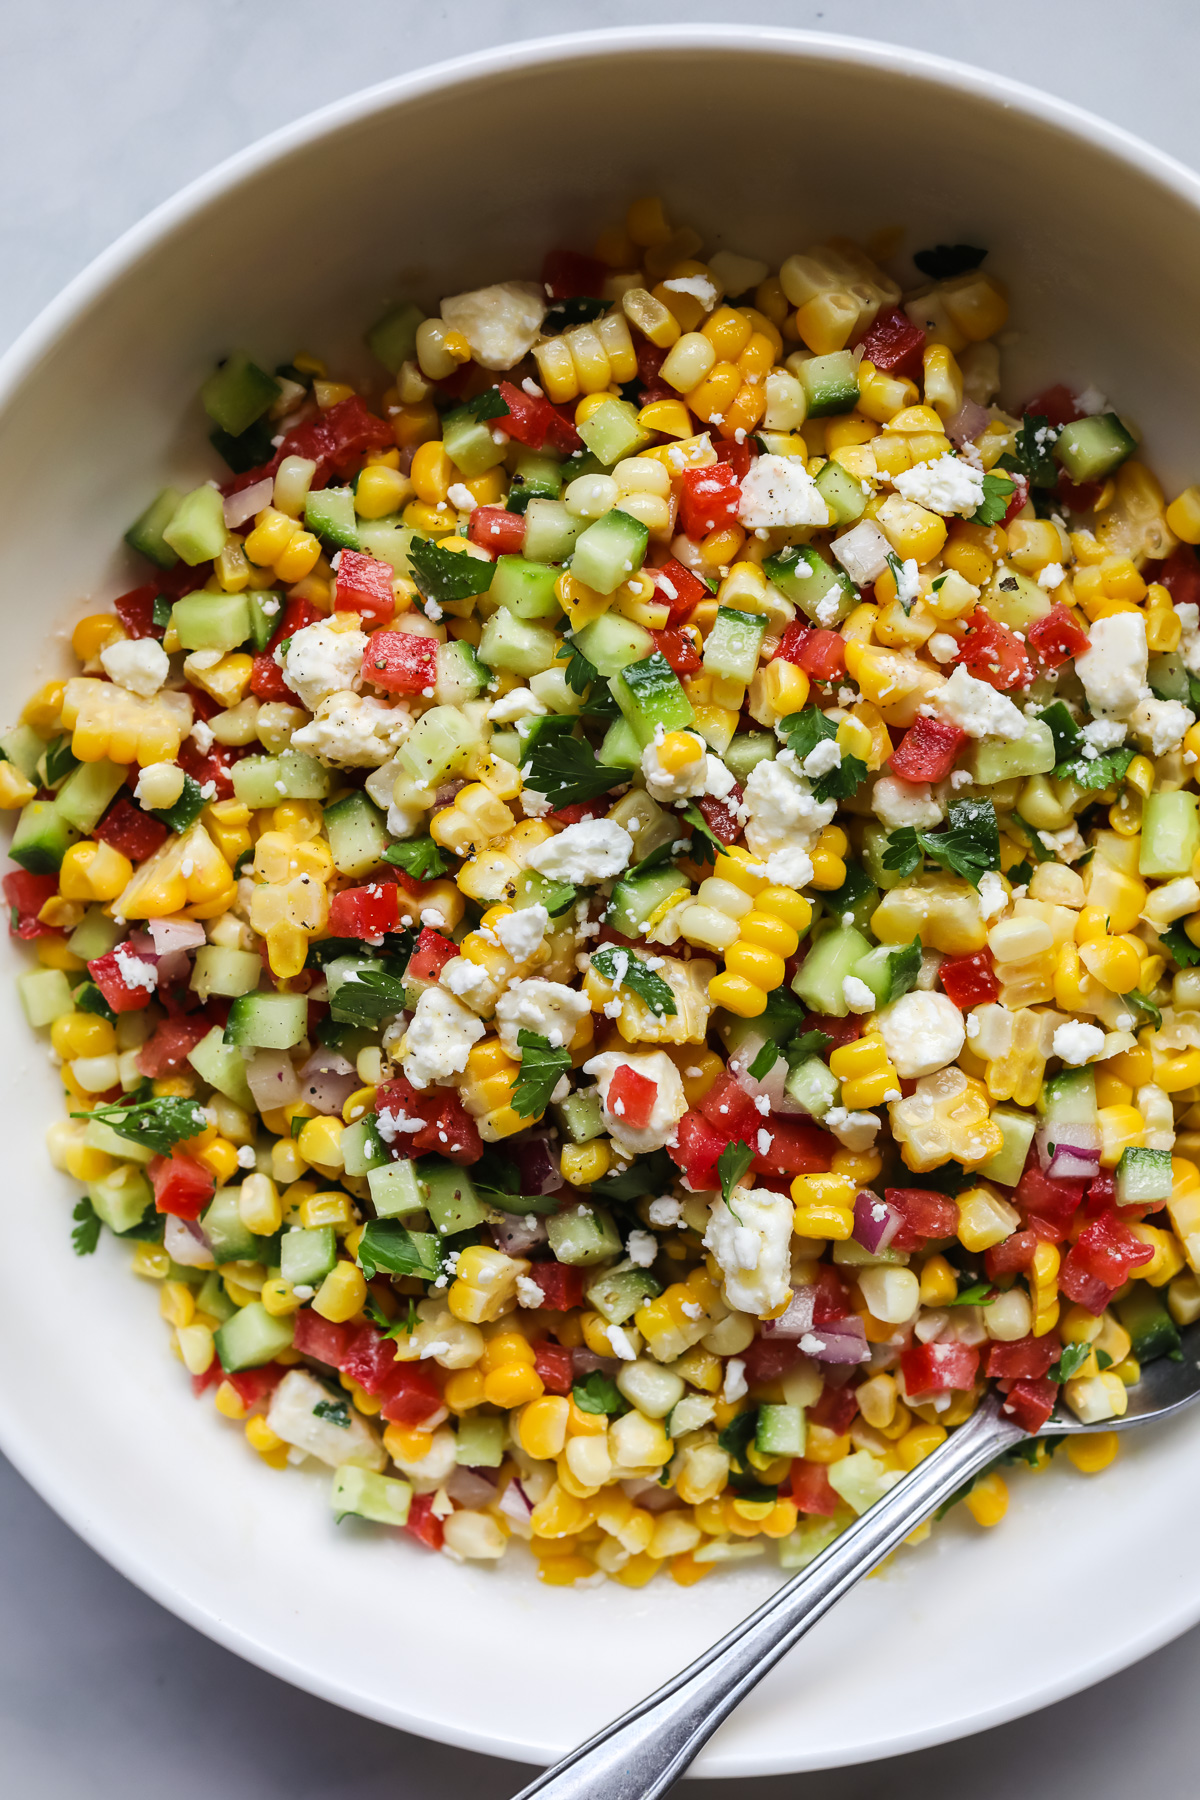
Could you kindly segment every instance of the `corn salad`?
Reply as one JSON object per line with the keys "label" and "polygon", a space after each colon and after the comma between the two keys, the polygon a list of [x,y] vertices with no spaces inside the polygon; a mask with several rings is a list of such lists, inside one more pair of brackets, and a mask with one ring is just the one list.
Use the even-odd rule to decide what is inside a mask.
{"label": "corn salad", "polygon": [[[161,491],[128,531],[136,584],[73,629],[74,672],[39,688],[0,745],[0,805],[13,813],[10,926],[36,959],[17,985],[66,1089],[49,1156],[80,1188],[74,1248],[127,1239],[192,1385],[270,1467],[325,1464],[333,1505],[463,1559],[494,1560],[522,1538],[547,1584],[697,1582],[721,1563],[764,1554],[799,1569],[973,1413],[990,1382],[1030,1433],[1062,1406],[1093,1424],[1120,1417],[1147,1358],[1179,1353],[1179,1329],[1200,1317],[1200,561],[1200,485],[1167,503],[1129,421],[1096,392],[1050,386],[1020,407],[998,401],[1007,300],[981,249],[941,245],[909,258],[835,239],[769,264],[704,244],[647,197],[590,250],[551,252],[541,276],[389,309],[367,335],[375,374],[352,380],[304,350],[274,370],[231,352],[200,393],[223,476]],[[1005,1514],[1005,1476],[989,1470],[964,1499],[981,1526]],[[1099,1471],[1118,1449],[1112,1431],[1067,1445],[1076,1470]]]}

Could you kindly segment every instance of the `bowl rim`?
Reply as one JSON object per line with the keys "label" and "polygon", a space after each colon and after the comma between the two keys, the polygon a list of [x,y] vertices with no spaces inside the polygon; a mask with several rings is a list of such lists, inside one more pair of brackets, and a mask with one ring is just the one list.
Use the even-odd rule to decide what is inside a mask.
{"label": "bowl rim", "polygon": [[[521,69],[665,49],[721,53],[768,52],[818,63],[836,63],[920,78],[1042,123],[1120,160],[1200,211],[1200,175],[1169,153],[1076,104],[1004,75],[947,57],[878,39],[784,27],[683,22],[549,34],[451,57],[365,87],[305,114],[233,153],[165,199],[102,250],[30,321],[0,358],[0,411],[8,405],[88,310],[173,234],[247,180],[305,146],[412,99]],[[222,1647],[302,1690],[363,1716],[449,1745],[515,1761],[529,1760],[521,1750],[467,1724],[438,1723],[436,1728],[401,1705],[375,1707],[334,1676],[295,1663],[285,1648],[263,1642],[244,1627],[210,1612],[139,1554],[137,1542],[90,1515],[80,1488],[44,1465],[37,1438],[9,1416],[0,1390],[0,1450],[65,1524],[142,1592]],[[888,1741],[814,1765],[790,1757],[742,1757],[734,1767],[701,1768],[693,1773],[714,1778],[761,1776],[880,1760],[969,1736],[1042,1709],[1119,1672],[1170,1642],[1200,1620],[1200,1585],[1194,1594],[1116,1650],[1075,1667],[1056,1680],[950,1722],[915,1725]]]}

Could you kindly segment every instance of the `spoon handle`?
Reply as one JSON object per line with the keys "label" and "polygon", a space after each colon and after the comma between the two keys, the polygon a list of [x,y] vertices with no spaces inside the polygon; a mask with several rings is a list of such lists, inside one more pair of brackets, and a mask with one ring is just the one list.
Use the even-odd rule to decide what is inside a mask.
{"label": "spoon handle", "polygon": [[677,1677],[584,1743],[520,1792],[516,1800],[657,1800],[685,1771],[710,1736],[761,1678],[840,1598],[991,1460],[1026,1434],[1000,1416],[994,1395],[961,1427],[843,1533],[821,1555]]}

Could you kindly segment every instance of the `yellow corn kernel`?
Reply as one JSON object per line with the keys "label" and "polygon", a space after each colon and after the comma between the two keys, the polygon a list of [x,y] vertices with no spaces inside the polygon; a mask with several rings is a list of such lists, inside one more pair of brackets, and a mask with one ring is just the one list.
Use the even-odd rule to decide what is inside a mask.
{"label": "yellow corn kernel", "polygon": [[257,1415],[248,1420],[245,1426],[245,1435],[249,1444],[269,1466],[278,1469],[286,1468],[288,1445],[271,1430],[264,1417]]}
{"label": "yellow corn kernel", "polygon": [[449,1410],[457,1415],[469,1411],[484,1401],[484,1376],[482,1370],[475,1367],[455,1371],[448,1377],[443,1392],[443,1398]]}
{"label": "yellow corn kernel", "polygon": [[343,1168],[343,1156],[341,1142],[344,1129],[342,1121],[334,1116],[319,1116],[310,1120],[302,1127],[296,1142],[301,1155],[308,1163],[335,1171]]}
{"label": "yellow corn kernel", "polygon": [[1003,1477],[997,1472],[993,1471],[976,1479],[965,1499],[967,1509],[978,1524],[987,1527],[994,1526],[1002,1520],[1008,1509],[1008,1489]]}
{"label": "yellow corn kernel", "polygon": [[195,1301],[191,1291],[184,1283],[167,1279],[160,1290],[160,1313],[166,1322],[176,1327],[184,1327],[190,1324],[195,1312]]}
{"label": "yellow corn kernel", "polygon": [[519,1407],[539,1399],[544,1394],[544,1384],[531,1365],[512,1362],[486,1375],[484,1383],[484,1397],[489,1404],[509,1408]]}
{"label": "yellow corn kernel", "polygon": [[107,902],[115,899],[124,891],[134,872],[130,860],[106,842],[91,840],[83,840],[70,846],[64,855],[59,876],[60,893],[67,899]]}
{"label": "yellow corn kernel", "polygon": [[361,1310],[366,1298],[366,1282],[362,1272],[356,1265],[347,1261],[340,1261],[324,1279],[312,1302],[313,1309],[332,1322],[344,1322],[352,1318]]}
{"label": "yellow corn kernel", "polygon": [[920,1277],[920,1300],[923,1305],[936,1307],[948,1304],[956,1298],[958,1290],[957,1280],[953,1270],[945,1257],[938,1253],[928,1257],[922,1267]]}
{"label": "yellow corn kernel", "polygon": [[908,1471],[914,1468],[945,1440],[948,1434],[945,1428],[939,1424],[922,1422],[913,1426],[903,1434],[896,1444],[896,1453],[903,1468]]}
{"label": "yellow corn kernel", "polygon": [[87,662],[99,657],[100,652],[126,635],[118,618],[112,614],[94,614],[83,618],[74,628],[71,635],[72,648],[81,662]]}
{"label": "yellow corn kernel", "polygon": [[1119,1449],[1119,1437],[1115,1430],[1068,1436],[1065,1445],[1066,1455],[1072,1464],[1080,1473],[1089,1474],[1099,1473],[1115,1460]]}
{"label": "yellow corn kernel", "polygon": [[611,1163],[611,1151],[608,1139],[597,1139],[585,1144],[565,1146],[561,1153],[561,1169],[564,1181],[574,1186],[587,1186],[604,1177]]}
{"label": "yellow corn kernel", "polygon": [[113,1053],[117,1046],[116,1034],[112,1023],[94,1014],[70,1013],[55,1020],[50,1029],[50,1040],[53,1048],[64,1061],[71,1061],[78,1057],[94,1057]]}
{"label": "yellow corn kernel", "polygon": [[198,1153],[197,1158],[214,1176],[218,1183],[222,1185],[230,1181],[239,1166],[236,1147],[223,1138],[214,1138],[214,1140]]}

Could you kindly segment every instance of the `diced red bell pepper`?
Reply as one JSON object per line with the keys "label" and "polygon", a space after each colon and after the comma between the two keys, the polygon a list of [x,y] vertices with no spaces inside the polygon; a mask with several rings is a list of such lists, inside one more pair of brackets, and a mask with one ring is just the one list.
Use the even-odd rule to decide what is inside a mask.
{"label": "diced red bell pepper", "polygon": [[1022,417],[1042,417],[1050,426],[1061,427],[1083,417],[1072,392],[1063,384],[1054,384],[1036,394],[1025,403],[1021,409]]}
{"label": "diced red bell pepper", "polygon": [[732,844],[740,834],[743,824],[732,807],[742,799],[743,791],[739,783],[724,800],[713,796],[702,796],[697,803],[699,811],[713,833],[724,845]]}
{"label": "diced red bell pepper", "polygon": [[571,1351],[561,1346],[544,1341],[535,1346],[534,1370],[541,1379],[546,1393],[565,1397],[571,1393],[574,1379],[573,1362]]}
{"label": "diced red bell pepper", "polygon": [[498,418],[493,422],[510,438],[534,449],[540,449],[547,444],[566,456],[581,447],[581,441],[572,422],[541,395],[528,395],[507,381],[498,383],[499,392],[509,409],[508,416]]}
{"label": "diced red bell pepper", "polygon": [[336,576],[336,603],[340,610],[358,612],[362,617],[383,624],[394,616],[393,570],[390,564],[352,550],[341,549]]}
{"label": "diced red bell pepper", "polygon": [[1042,1429],[1052,1413],[1058,1397],[1058,1386],[1047,1378],[1037,1380],[1022,1380],[1015,1383],[1002,1402],[1001,1411],[1032,1435]]}
{"label": "diced red bell pepper", "polygon": [[692,636],[684,630],[669,627],[664,629],[650,631],[656,648],[666,659],[676,674],[682,676],[695,673],[701,666],[701,655]]}
{"label": "diced red bell pepper", "polygon": [[233,797],[232,767],[247,753],[245,748],[214,743],[208,751],[202,753],[192,739],[184,739],[176,760],[180,767],[198,783],[202,790],[211,788],[211,793],[206,793],[205,798],[221,801]]}
{"label": "diced red bell pepper", "polygon": [[482,1154],[482,1144],[477,1127],[452,1089],[440,1088],[418,1093],[402,1075],[377,1088],[374,1110],[403,1114],[409,1120],[422,1119],[426,1124],[420,1132],[403,1134],[403,1144],[394,1148],[394,1153],[409,1156],[438,1154],[462,1166],[477,1162]]}
{"label": "diced red bell pepper", "polygon": [[[327,1320],[309,1307],[303,1307],[294,1316],[293,1348],[301,1354],[307,1355],[332,1367],[341,1369],[356,1335],[356,1327]],[[354,1375],[360,1386],[366,1386],[359,1376]],[[373,1336],[381,1342],[380,1334],[374,1332]]]}
{"label": "diced red bell pepper", "polygon": [[261,702],[294,703],[295,696],[284,680],[282,668],[274,661],[274,656],[266,652],[253,655],[250,682],[250,691]]}
{"label": "diced red bell pepper", "polygon": [[1004,515],[1000,523],[1003,528],[1021,513],[1028,500],[1030,488],[1028,477],[1018,471],[1003,471],[1005,478],[1012,483],[1012,492],[1009,497]]}
{"label": "diced red bell pepper", "polygon": [[1083,1199],[1084,1182],[1059,1178],[1051,1179],[1042,1169],[1035,1149],[1031,1148],[1019,1183],[1015,1191],[1016,1202],[1030,1213],[1060,1229],[1061,1237],[1065,1235]]}
{"label": "diced red bell pepper", "polygon": [[920,382],[923,374],[923,354],[927,334],[918,327],[899,308],[889,307],[880,310],[861,343],[862,355],[884,373]]}
{"label": "diced red bell pepper", "polygon": [[406,969],[406,975],[414,979],[437,980],[446,964],[459,955],[458,946],[432,928],[424,926],[417,939],[417,943]]}
{"label": "diced red bell pepper", "polygon": [[1111,1210],[1118,1210],[1118,1217],[1121,1213],[1116,1207],[1116,1184],[1114,1171],[1109,1169],[1101,1169],[1088,1186],[1084,1202],[1085,1215],[1093,1218]]}
{"label": "diced red bell pepper", "polygon": [[109,844],[135,863],[140,863],[156,852],[170,835],[169,828],[136,806],[127,790],[123,788],[92,833],[94,837]]}
{"label": "diced red bell pepper", "polygon": [[53,928],[40,923],[37,916],[41,909],[58,891],[58,877],[54,874],[37,875],[18,869],[4,876],[3,881],[4,896],[10,910],[10,934],[27,941],[53,932]]}
{"label": "diced red bell pepper", "polygon": [[223,1377],[233,1388],[247,1408],[262,1406],[283,1378],[287,1370],[281,1365],[273,1362],[244,1370],[224,1373]]}
{"label": "diced red bell pepper", "polygon": [[166,1076],[182,1065],[190,1052],[211,1031],[214,1021],[204,1009],[192,1013],[166,1019],[159,1024],[152,1035],[140,1048],[137,1059],[139,1072],[150,1080]]}
{"label": "diced red bell pepper", "polygon": [[818,1030],[831,1039],[830,1047],[821,1055],[827,1060],[830,1051],[858,1040],[863,1035],[863,1017],[851,1014],[844,1018],[807,1013],[801,1023],[800,1032]]}
{"label": "diced red bell pepper", "polygon": [[[756,1174],[796,1175],[829,1171],[838,1143],[832,1136],[816,1126],[793,1117],[774,1113],[765,1119],[759,1118],[759,1129],[765,1129],[772,1141],[765,1151],[757,1152],[753,1166]],[[751,1144],[757,1145],[757,1134]]]}
{"label": "diced red bell pepper", "polygon": [[954,664],[965,666],[970,674],[1003,692],[1029,685],[1033,678],[1032,666],[1023,644],[1014,634],[998,624],[982,607],[976,607],[971,617],[969,631],[958,652],[952,659]]}
{"label": "diced red bell pepper", "polygon": [[728,464],[718,463],[684,470],[680,499],[680,518],[684,533],[694,540],[700,540],[713,532],[735,524],[741,499],[741,490],[734,469]]}
{"label": "diced red bell pepper", "polygon": [[980,1356],[979,1349],[959,1342],[915,1344],[901,1356],[900,1365],[906,1392],[909,1398],[917,1398],[926,1394],[970,1389],[975,1382]]}
{"label": "diced red bell pepper", "polygon": [[324,616],[309,600],[294,597],[287,602],[280,619],[267,645],[267,653],[272,653],[287,639],[308,626],[321,620]]}
{"label": "diced red bell pepper", "polygon": [[1047,614],[1032,623],[1026,631],[1027,642],[1047,668],[1056,669],[1066,662],[1076,657],[1088,648],[1089,637],[1064,605],[1056,603]]}
{"label": "diced red bell pepper", "polygon": [[1103,487],[1102,481],[1075,482],[1064,471],[1060,471],[1055,490],[1061,510],[1072,512],[1090,512],[1094,509]]}
{"label": "diced red bell pepper", "polygon": [[1036,1233],[1032,1228],[1013,1233],[1006,1239],[988,1249],[985,1253],[985,1267],[988,1280],[995,1282],[1007,1274],[1023,1272],[1030,1267],[1039,1241]]}
{"label": "diced red bell pepper", "polygon": [[698,1109],[689,1109],[678,1123],[675,1143],[667,1145],[669,1155],[683,1173],[685,1181],[692,1191],[706,1191],[718,1186],[717,1160],[729,1140],[728,1134],[716,1130]]}
{"label": "diced red bell pepper", "polygon": [[902,1224],[891,1242],[903,1249],[912,1249],[927,1240],[954,1237],[958,1228],[959,1218],[957,1206],[952,1200],[930,1191],[914,1189],[885,1189],[885,1202],[901,1214]]}
{"label": "diced red bell pepper", "polygon": [[1105,1284],[1114,1289],[1126,1282],[1134,1269],[1151,1260],[1154,1254],[1152,1246],[1144,1243],[1113,1214],[1103,1214],[1086,1226],[1072,1247],[1060,1271],[1059,1283],[1062,1290],[1085,1306],[1089,1303],[1074,1292],[1075,1278],[1080,1275]]}
{"label": "diced red bell pepper", "polygon": [[[89,974],[114,1012],[120,1013],[144,1009],[153,997],[153,989],[125,980],[115,949],[88,963]],[[133,952],[126,951],[126,960],[138,960]]]}
{"label": "diced red bell pepper", "polygon": [[607,1092],[607,1109],[632,1130],[643,1130],[648,1126],[658,1095],[658,1083],[627,1064],[619,1064],[613,1072]]}
{"label": "diced red bell pepper", "polygon": [[1006,1342],[993,1342],[988,1349],[986,1373],[989,1378],[1000,1380],[1040,1379],[1046,1375],[1061,1353],[1061,1343],[1056,1334],[1052,1332],[1040,1337],[1030,1335],[1018,1340]]}
{"label": "diced red bell pepper", "polygon": [[[661,387],[660,376],[661,367],[666,357],[666,350],[649,342],[649,340],[642,340],[637,344],[636,354],[638,377],[643,386],[654,388]],[[672,398],[676,397],[673,390],[665,390]],[[642,399],[642,404],[648,403]]]}
{"label": "diced red bell pepper", "polygon": [[218,1357],[214,1357],[207,1370],[199,1375],[194,1375],[190,1377],[193,1395],[198,1398],[211,1387],[220,1383],[224,1376]]}
{"label": "diced red bell pepper", "polygon": [[829,1326],[849,1317],[852,1310],[847,1291],[835,1269],[830,1264],[820,1264],[813,1285],[815,1290],[813,1298],[813,1326]]}
{"label": "diced red bell pepper", "polygon": [[170,1155],[155,1157],[149,1165],[149,1174],[154,1188],[156,1211],[188,1220],[196,1220],[210,1203],[215,1189],[215,1179],[210,1171],[176,1146]]}
{"label": "diced red bell pepper", "polygon": [[520,554],[523,546],[526,526],[525,516],[498,506],[481,506],[474,509],[470,516],[467,535],[471,542],[497,554]]}
{"label": "diced red bell pepper", "polygon": [[361,887],[342,890],[332,896],[329,909],[329,929],[331,935],[374,940],[397,928],[399,917],[398,884],[388,881],[377,881]]}
{"label": "diced red bell pepper", "polygon": [[726,1071],[720,1075],[700,1100],[700,1110],[704,1117],[722,1136],[723,1143],[738,1140],[751,1143],[764,1121],[749,1093],[744,1089],[733,1075]]}
{"label": "diced red bell pepper", "polygon": [[967,736],[960,728],[935,718],[919,715],[891,755],[890,764],[894,775],[911,783],[937,783],[947,777]]}
{"label": "diced red bell pepper", "polygon": [[758,454],[757,446],[750,440],[738,441],[734,438],[724,438],[717,441],[714,446],[715,453],[719,462],[729,465],[733,470],[739,484],[744,480]]}
{"label": "diced red bell pepper", "polygon": [[848,1382],[840,1386],[826,1385],[816,1403],[810,1408],[807,1417],[812,1422],[841,1436],[846,1433],[859,1411],[857,1389]]}
{"label": "diced red bell pepper", "polygon": [[1178,544],[1160,566],[1156,579],[1170,592],[1174,604],[1200,604],[1200,562],[1194,549],[1188,544]]}
{"label": "diced red bell pepper", "polygon": [[331,475],[345,478],[354,473],[359,459],[371,450],[385,450],[393,447],[392,429],[385,421],[370,413],[360,397],[353,395],[329,408],[319,420],[300,425],[287,435],[278,451],[275,466],[287,455],[300,455],[318,461],[318,476],[314,485],[326,485]]}
{"label": "diced red bell pepper", "polygon": [[947,958],[939,967],[938,976],[944,992],[960,1010],[966,1011],[975,1006],[997,1000],[999,984],[995,976],[990,950],[985,949],[969,955]]}
{"label": "diced red bell pepper", "polygon": [[117,597],[112,604],[114,611],[124,627],[128,637],[135,640],[153,637],[162,638],[165,627],[156,627],[153,620],[154,604],[160,590],[157,583],[150,583]]}
{"label": "diced red bell pepper", "polygon": [[798,622],[788,626],[772,660],[786,660],[799,667],[815,681],[827,683],[837,680],[845,673],[845,642],[840,633],[832,630],[812,628]]}
{"label": "diced red bell pepper", "polygon": [[584,296],[599,296],[609,272],[606,266],[596,258],[569,250],[551,249],[543,260],[541,279],[551,299],[566,299]]}
{"label": "diced red bell pepper", "polygon": [[582,1303],[585,1284],[583,1270],[554,1261],[531,1264],[527,1277],[540,1289],[542,1297],[541,1305],[547,1310],[568,1311]]}
{"label": "diced red bell pepper", "polygon": [[841,1498],[830,1485],[826,1465],[795,1459],[791,1465],[790,1478],[790,1496],[800,1513],[831,1518],[835,1516],[842,1504]]}
{"label": "diced red bell pepper", "polygon": [[699,602],[710,597],[706,583],[676,559],[672,558],[660,568],[647,571],[654,580],[657,599],[666,601],[670,608],[669,629],[674,629],[687,620]]}
{"label": "diced red bell pepper", "polygon": [[371,1395],[378,1397],[391,1390],[397,1367],[394,1342],[388,1339],[373,1325],[365,1324],[357,1328],[344,1324],[335,1326],[335,1330],[343,1334],[339,1343],[329,1336],[323,1334],[315,1321],[320,1316],[304,1311],[297,1315],[297,1320],[305,1320],[305,1330],[302,1337],[298,1327],[293,1341],[295,1347],[335,1366]]}
{"label": "diced red bell pepper", "polygon": [[548,812],[545,816],[548,820],[567,825],[598,817],[606,812],[609,801],[608,795],[592,801],[577,802]]}
{"label": "diced red bell pepper", "polygon": [[443,1405],[441,1391],[426,1364],[397,1363],[381,1408],[381,1416],[390,1422],[395,1422],[410,1428],[419,1427],[441,1410]]}
{"label": "diced red bell pepper", "polygon": [[403,1530],[433,1551],[440,1551],[444,1543],[444,1523],[433,1511],[436,1494],[414,1495]]}
{"label": "diced red bell pepper", "polygon": [[437,640],[411,631],[376,631],[370,638],[363,655],[362,680],[391,693],[432,695],[437,678]]}

